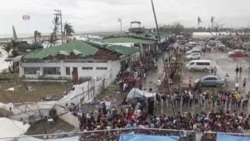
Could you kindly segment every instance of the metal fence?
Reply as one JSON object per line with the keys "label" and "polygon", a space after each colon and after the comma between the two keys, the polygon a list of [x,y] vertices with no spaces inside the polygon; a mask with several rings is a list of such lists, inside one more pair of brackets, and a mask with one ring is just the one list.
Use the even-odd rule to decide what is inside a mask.
{"label": "metal fence", "polygon": [[[182,130],[163,129],[153,128],[128,128],[124,129],[117,129],[101,130],[91,131],[81,132],[61,133],[49,134],[45,135],[45,134],[30,136],[28,137],[32,137],[40,139],[59,139],[68,138],[76,136],[78,141],[118,141],[121,135],[124,134],[132,133],[137,134],[154,135],[165,136],[176,136],[180,137],[180,141],[216,141],[216,138],[217,132],[204,132],[204,133],[192,131]],[[0,141],[4,140],[4,141],[8,140],[19,141],[25,141],[27,137],[28,136],[22,136],[18,138],[7,138],[1,139],[0,137]],[[223,134],[238,136],[250,136],[250,134],[234,133],[220,133]]]}
{"label": "metal fence", "polygon": [[113,130],[109,130],[93,132],[92,133],[90,132],[81,133],[80,135],[81,137],[81,141],[92,141],[96,140],[103,141],[115,141],[119,140],[120,135],[123,134],[131,133],[138,134],[154,135],[165,136],[180,136],[181,141],[182,140],[189,141],[195,141],[195,132],[191,131],[183,131],[173,130],[155,129],[136,128],[132,128],[134,129],[125,129]]}
{"label": "metal fence", "polygon": [[[187,141],[196,141],[195,134],[195,132],[193,131],[174,130],[166,129],[146,128],[130,128],[128,129],[116,129],[104,130],[88,131],[84,132],[66,133],[60,133],[50,134],[44,135],[46,134],[36,135],[35,135],[31,137],[42,139],[60,139],[67,138],[75,136],[77,136],[79,137],[79,141],[115,141],[119,140],[120,136],[123,134],[133,133],[136,134],[155,135],[164,136],[179,136],[180,138],[180,140]],[[27,136],[21,136],[23,137],[15,138],[6,138],[3,140],[10,140],[19,141],[20,138],[22,140],[20,141],[24,141]],[[2,140],[1,138],[0,141]]]}

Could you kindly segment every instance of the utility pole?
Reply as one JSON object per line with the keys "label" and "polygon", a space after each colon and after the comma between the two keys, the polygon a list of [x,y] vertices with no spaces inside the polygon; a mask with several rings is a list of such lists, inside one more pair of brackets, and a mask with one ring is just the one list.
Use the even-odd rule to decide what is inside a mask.
{"label": "utility pole", "polygon": [[153,0],[151,0],[152,10],[153,10],[154,18],[156,26],[156,28],[158,36],[158,40],[160,43],[161,38],[160,37],[159,29],[157,19],[154,6]]}
{"label": "utility pole", "polygon": [[[151,3],[154,16],[156,26],[158,37],[158,42],[160,43],[161,38],[160,37],[159,29],[156,15],[154,5],[153,0],[151,0]],[[163,58],[162,62],[163,60],[165,75],[166,73],[165,77],[169,78],[170,75],[168,71],[167,73],[167,68],[165,62],[163,51],[162,52],[162,60]],[[170,102],[172,106],[170,107],[172,107],[172,111],[174,116],[176,115],[175,111],[176,111],[175,107],[172,101]],[[171,95],[171,88],[169,83],[168,81],[167,86],[168,90]],[[177,124],[178,131],[180,129],[179,124]],[[180,132],[179,133],[180,135]]]}
{"label": "utility pole", "polygon": [[62,12],[60,7],[60,10],[56,9],[55,10],[56,13],[54,14],[60,17],[60,21],[61,31],[61,39],[63,45],[63,39],[64,41],[63,36],[64,38],[63,27],[62,16]]}

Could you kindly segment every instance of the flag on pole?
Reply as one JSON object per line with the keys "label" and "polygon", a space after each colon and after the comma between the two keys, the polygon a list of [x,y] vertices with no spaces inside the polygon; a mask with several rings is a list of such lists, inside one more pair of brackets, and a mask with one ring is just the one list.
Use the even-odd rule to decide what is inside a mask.
{"label": "flag on pole", "polygon": [[199,26],[201,22],[202,22],[200,17],[198,15],[198,24]]}
{"label": "flag on pole", "polygon": [[122,21],[121,18],[118,18],[118,22],[121,22]]}
{"label": "flag on pole", "polygon": [[211,18],[211,22],[213,25],[215,17],[213,15]]}

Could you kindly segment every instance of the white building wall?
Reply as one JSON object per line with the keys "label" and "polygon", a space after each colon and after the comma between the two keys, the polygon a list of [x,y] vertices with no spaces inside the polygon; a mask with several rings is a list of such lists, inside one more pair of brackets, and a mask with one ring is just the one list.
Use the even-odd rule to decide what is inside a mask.
{"label": "white building wall", "polygon": [[[44,77],[42,78],[56,78],[54,79],[62,78],[66,78],[71,79],[72,77],[71,71],[72,72],[74,67],[76,67],[78,70],[78,77],[99,77],[107,79],[112,79],[112,81],[115,80],[117,74],[119,73],[120,69],[120,60],[115,60],[117,61],[110,61],[102,63],[103,62],[89,62],[91,63],[83,62],[62,62],[64,61],[58,62],[24,62],[20,63],[19,70],[20,70],[19,73],[20,77],[24,76],[25,78],[36,79],[42,76]],[[43,75],[43,68],[46,67],[60,67],[60,70],[61,74],[59,75]],[[40,67],[40,74],[36,74],[32,75],[24,74],[24,67]],[[66,75],[66,67],[70,67],[70,75]],[[107,70],[99,70],[95,69],[98,67],[107,67]],[[91,70],[81,69],[84,67],[92,67],[93,69]]]}
{"label": "white building wall", "polygon": [[112,67],[112,80],[115,80],[117,75],[120,71],[121,67],[121,65],[120,61],[113,61],[111,65]]}

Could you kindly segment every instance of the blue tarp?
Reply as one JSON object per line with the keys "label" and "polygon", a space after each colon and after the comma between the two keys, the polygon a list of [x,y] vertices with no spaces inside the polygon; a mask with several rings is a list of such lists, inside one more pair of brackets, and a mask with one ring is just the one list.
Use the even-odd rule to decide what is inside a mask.
{"label": "blue tarp", "polygon": [[217,134],[217,141],[250,141],[250,137],[248,136],[249,137],[243,136],[236,136],[221,134]]}
{"label": "blue tarp", "polygon": [[154,135],[156,136],[150,135],[134,134],[122,134],[120,137],[119,141],[179,141],[179,137],[177,136],[160,136]]}

